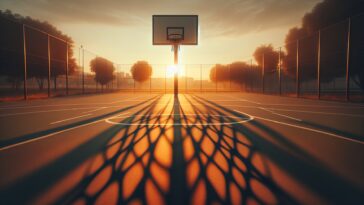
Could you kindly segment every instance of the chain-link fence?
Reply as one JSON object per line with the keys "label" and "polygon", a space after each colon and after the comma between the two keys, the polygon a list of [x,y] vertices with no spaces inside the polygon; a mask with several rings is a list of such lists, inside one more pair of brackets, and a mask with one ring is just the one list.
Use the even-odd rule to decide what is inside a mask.
{"label": "chain-link fence", "polygon": [[[198,64],[178,65],[179,92],[214,92],[239,91],[320,99],[341,100],[364,101],[364,15],[359,15],[323,29],[310,36],[287,44],[270,52],[265,53],[252,59],[227,65]],[[82,47],[32,27],[5,19],[0,17],[0,93],[0,100],[12,99],[33,98],[114,91],[173,92],[174,73],[176,69],[173,65],[152,64],[152,75],[147,80],[142,82],[134,80],[131,72],[132,64],[120,64],[107,61],[96,54]],[[113,69],[112,77],[106,78],[98,73],[97,67],[106,68],[110,63]]]}
{"label": "chain-link fence", "polygon": [[287,96],[293,96],[316,99],[339,100],[345,101],[346,100],[364,102],[364,14],[362,14],[340,22],[320,30],[312,35],[284,45],[273,52],[269,52],[257,57],[257,65],[252,67],[256,74],[251,80],[245,82],[250,88],[246,91],[255,92],[262,92],[268,94],[277,94]]}

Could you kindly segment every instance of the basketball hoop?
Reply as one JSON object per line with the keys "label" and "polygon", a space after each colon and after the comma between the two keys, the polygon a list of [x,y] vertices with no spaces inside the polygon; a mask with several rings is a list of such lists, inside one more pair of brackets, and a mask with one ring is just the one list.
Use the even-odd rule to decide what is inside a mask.
{"label": "basketball hoop", "polygon": [[167,39],[170,41],[177,43],[183,40],[183,35],[179,34],[171,33],[173,34],[168,34]]}
{"label": "basketball hoop", "polygon": [[[198,15],[153,15],[153,45],[172,45],[172,49],[174,53],[174,62],[177,67],[178,64],[178,51],[180,45],[198,45]],[[178,94],[178,72],[176,72],[174,78],[174,93],[176,97]]]}

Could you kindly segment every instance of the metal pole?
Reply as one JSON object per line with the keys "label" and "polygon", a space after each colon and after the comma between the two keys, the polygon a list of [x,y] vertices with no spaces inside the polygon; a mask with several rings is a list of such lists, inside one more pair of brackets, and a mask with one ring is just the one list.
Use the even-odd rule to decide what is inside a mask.
{"label": "metal pole", "polygon": [[186,65],[185,76],[185,89],[186,91],[185,92],[187,93],[187,67]]}
{"label": "metal pole", "polygon": [[216,88],[215,86],[215,92],[217,92],[218,88],[218,83],[217,70],[217,66],[216,64],[215,70],[215,74],[216,86],[215,84]]}
{"label": "metal pole", "polygon": [[84,49],[82,45],[81,44],[82,54],[82,94],[85,94],[85,75],[84,60]]}
{"label": "metal pole", "polygon": [[300,78],[299,61],[299,40],[297,40],[296,45],[296,95],[298,98],[300,94],[299,90],[300,92],[300,80],[299,76]]}
{"label": "metal pole", "polygon": [[27,100],[27,59],[26,44],[25,25],[23,24],[23,46],[24,62],[24,86],[23,90],[24,100]]}
{"label": "metal pole", "polygon": [[115,78],[116,84],[115,88],[118,89],[119,88],[118,77],[119,76],[118,71],[118,64],[115,65],[116,70],[116,74]]}
{"label": "metal pole", "polygon": [[321,64],[321,32],[319,29],[318,36],[318,54],[317,59],[318,57],[317,62],[317,89],[318,99],[322,98],[321,97],[321,78],[320,74]]}
{"label": "metal pole", "polygon": [[265,89],[265,55],[263,52],[262,61],[262,92],[264,95]]}
{"label": "metal pole", "polygon": [[48,55],[48,97],[50,97],[50,88],[51,90],[50,85],[51,69],[51,63],[50,48],[50,37],[51,36],[47,35],[47,47],[48,51],[47,49]]}
{"label": "metal pole", "polygon": [[229,69],[229,89],[231,92],[231,68],[230,64],[228,65]]}
{"label": "metal pole", "polygon": [[279,70],[279,74],[278,72],[279,76],[278,75],[279,79],[279,95],[281,95],[281,47],[279,47],[279,63],[278,61],[279,65],[279,69],[278,67]]}
{"label": "metal pole", "polygon": [[166,78],[167,73],[167,69],[165,69],[165,76],[164,81],[164,85],[165,95],[166,93],[166,80],[167,76]]}
{"label": "metal pole", "polygon": [[350,99],[350,46],[351,28],[351,18],[349,18],[348,21],[348,26],[347,39],[347,43],[346,60],[346,101],[349,101]]}
{"label": "metal pole", "polygon": [[[251,88],[250,92],[252,92],[253,91],[253,87],[252,83],[253,85],[252,80],[251,78],[249,83],[250,85],[250,90]],[[250,71],[253,72],[252,59],[250,61]]]}
{"label": "metal pole", "polygon": [[202,64],[200,64],[200,92],[202,92]]}
{"label": "metal pole", "polygon": [[70,94],[69,93],[69,77],[68,79],[69,71],[69,55],[68,48],[69,50],[69,45],[70,44],[66,43],[66,95]]}
{"label": "metal pole", "polygon": [[176,67],[174,75],[174,94],[176,98],[178,95],[178,49],[179,45],[178,44],[174,44],[173,46],[174,54],[174,63]]}

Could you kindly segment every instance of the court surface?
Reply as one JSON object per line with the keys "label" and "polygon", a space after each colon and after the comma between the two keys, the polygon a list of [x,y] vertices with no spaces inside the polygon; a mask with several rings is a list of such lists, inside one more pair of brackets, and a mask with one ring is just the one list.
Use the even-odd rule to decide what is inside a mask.
{"label": "court surface", "polygon": [[364,204],[364,104],[322,101],[263,95],[238,93],[210,93],[180,94],[177,99],[171,94],[127,93],[107,94],[69,97],[0,104],[0,204],[84,204],[88,203],[105,204],[212,204],[221,204]]}

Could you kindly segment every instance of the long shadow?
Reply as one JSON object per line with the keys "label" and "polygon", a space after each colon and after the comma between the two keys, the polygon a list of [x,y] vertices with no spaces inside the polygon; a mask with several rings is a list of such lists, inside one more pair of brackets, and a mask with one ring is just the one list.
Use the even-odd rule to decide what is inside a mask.
{"label": "long shadow", "polygon": [[[192,164],[194,160],[198,160],[198,166],[201,171],[199,178],[201,179],[196,179],[192,186],[191,194],[197,191],[199,181],[203,181],[206,187],[207,196],[206,203],[210,204],[218,202],[224,204],[247,204],[251,203],[268,204],[300,204],[282,189],[272,180],[268,169],[260,152],[259,146],[252,141],[251,137],[235,128],[238,124],[230,125],[221,124],[223,125],[206,125],[200,130],[202,138],[191,137],[196,153],[187,163]],[[198,121],[214,122],[210,119],[217,115],[220,123],[227,123],[234,120],[229,117],[220,109],[208,105],[200,100],[199,102],[204,104],[204,109],[194,106],[192,101],[189,101],[196,113],[203,114],[205,109],[210,110],[207,116],[207,120],[202,119],[198,119]],[[214,143],[213,150],[208,150],[204,144],[208,141]],[[192,125],[199,122],[194,122],[187,128],[193,137],[191,130],[197,126]],[[224,181],[222,188],[217,185],[217,180]],[[220,177],[213,175],[209,169],[215,172],[220,172]],[[263,166],[258,168],[256,164],[260,159]],[[260,137],[256,132],[253,137]],[[239,117],[245,118],[249,117],[240,115]],[[258,186],[265,187],[258,190]]]}
{"label": "long shadow", "polygon": [[[247,125],[229,123],[237,120],[233,116],[240,118],[248,117],[203,98],[193,97],[194,101],[200,102],[198,106],[185,96],[178,98],[170,98],[165,107],[158,104],[159,98],[130,115],[112,119],[115,125],[92,138],[89,142],[82,145],[1,192],[0,197],[4,197],[6,204],[21,204],[33,202],[39,196],[45,195],[49,189],[80,165],[86,163],[88,167],[80,181],[55,200],[56,204],[158,204],[300,204],[299,200],[282,188],[280,183],[273,179],[267,160],[276,164],[294,178],[317,193],[329,203],[358,204],[363,201],[358,190],[329,171],[310,155],[292,143],[279,133],[260,123],[252,121]],[[262,131],[289,148],[284,149],[262,136]]]}
{"label": "long shadow", "polygon": [[168,204],[172,204],[181,205],[188,204],[187,188],[186,181],[186,172],[185,174],[186,167],[184,158],[182,129],[180,124],[182,123],[181,118],[181,111],[182,107],[181,107],[178,95],[174,96],[173,111],[173,119],[174,123],[173,130],[173,138],[174,138],[172,146],[173,149],[172,162],[170,173],[171,186],[168,197]]}
{"label": "long shadow", "polygon": [[[353,184],[332,172],[333,171],[329,169],[312,156],[294,144],[288,141],[288,139],[270,128],[256,121],[249,122],[257,128],[264,131],[276,140],[284,144],[284,146],[294,150],[294,153],[283,150],[259,136],[256,132],[243,125],[236,125],[235,129],[249,137],[250,140],[259,147],[259,152],[264,153],[269,159],[277,164],[282,168],[289,172],[289,174],[328,201],[333,204],[361,204],[364,200],[364,192]],[[197,96],[193,97],[198,101],[208,103],[236,116],[245,117],[243,115],[213,102]]]}
{"label": "long shadow", "polygon": [[[38,195],[42,193],[54,184],[58,180],[74,169],[83,162],[83,161],[96,154],[100,151],[100,147],[103,147],[112,137],[116,135],[121,128],[120,126],[114,126],[109,129],[104,131],[90,140],[58,159],[52,162],[39,170],[24,177],[7,187],[2,187],[0,190],[0,195],[1,201],[7,204],[24,204],[28,203]],[[46,131],[51,133],[55,130],[60,130],[91,122],[118,114],[124,111],[144,104],[151,101],[151,99],[138,103],[138,104],[114,111],[94,118],[53,129]],[[153,97],[154,101],[139,110],[140,112],[157,103],[157,101],[161,96],[157,97]],[[41,133],[37,133],[29,136],[37,136]],[[21,197],[17,196],[21,194]]]}

